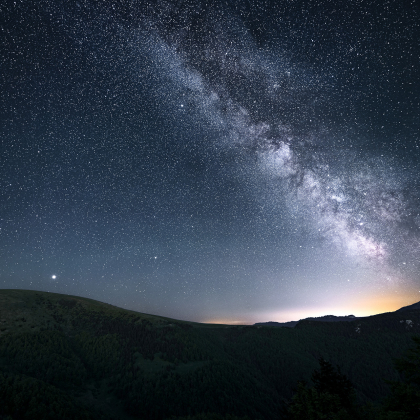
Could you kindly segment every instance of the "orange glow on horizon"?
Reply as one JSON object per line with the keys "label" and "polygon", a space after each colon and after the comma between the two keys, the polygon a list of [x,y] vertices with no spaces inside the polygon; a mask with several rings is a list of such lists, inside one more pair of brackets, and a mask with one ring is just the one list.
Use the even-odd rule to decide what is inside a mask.
{"label": "orange glow on horizon", "polygon": [[413,298],[413,293],[396,293],[394,294],[380,295],[369,297],[350,299],[341,304],[337,302],[329,305],[321,304],[317,305],[311,304],[304,307],[299,307],[289,310],[288,309],[264,313],[258,316],[259,320],[254,322],[266,322],[270,321],[279,322],[283,322],[296,321],[310,317],[319,317],[327,315],[343,316],[352,315],[359,317],[364,317],[383,313],[396,311],[402,307],[417,303],[420,299],[420,293],[417,299]]}
{"label": "orange glow on horizon", "polygon": [[356,297],[328,304],[323,303],[315,304],[313,303],[302,306],[293,308],[268,311],[255,312],[248,314],[244,314],[243,318],[237,314],[232,317],[211,317],[197,321],[206,324],[229,325],[252,325],[259,322],[283,322],[296,321],[310,317],[319,317],[327,315],[343,316],[352,315],[359,317],[364,317],[383,313],[396,311],[402,307],[410,305],[420,300],[420,292],[417,300],[412,293],[396,293],[378,294],[358,298]]}
{"label": "orange glow on horizon", "polygon": [[381,296],[369,298],[362,299],[356,302],[352,305],[360,316],[366,316],[395,311],[402,307],[410,305],[415,303],[419,301],[419,299],[415,299],[411,293],[409,294],[400,294]]}

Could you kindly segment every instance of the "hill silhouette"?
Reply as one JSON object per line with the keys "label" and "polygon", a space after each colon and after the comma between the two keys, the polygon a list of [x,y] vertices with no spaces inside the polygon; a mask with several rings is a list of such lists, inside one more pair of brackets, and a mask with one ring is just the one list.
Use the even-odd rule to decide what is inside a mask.
{"label": "hill silhouette", "polygon": [[420,332],[420,310],[414,305],[403,310],[352,320],[329,322],[318,319],[301,320],[294,328],[280,328],[268,326],[236,326],[194,323],[130,311],[82,297],[35,291],[15,290],[0,290],[0,411],[0,418],[29,419],[164,419],[184,418],[195,419],[279,419],[299,380],[311,381],[311,375],[321,357],[340,367],[354,385],[359,401],[380,401],[390,389],[385,380],[399,380],[399,374],[394,368],[393,359],[402,355],[411,345],[412,337]]}
{"label": "hill silhouette", "polygon": [[420,310],[420,302],[418,302],[411,305],[403,307],[397,310],[397,312],[403,311],[414,310]]}

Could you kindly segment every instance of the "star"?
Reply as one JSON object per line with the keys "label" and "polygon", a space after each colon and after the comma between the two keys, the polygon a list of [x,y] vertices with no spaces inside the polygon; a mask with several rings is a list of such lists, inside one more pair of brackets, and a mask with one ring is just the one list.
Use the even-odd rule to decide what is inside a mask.
{"label": "star", "polygon": [[[415,2],[403,8],[391,1],[385,15],[393,17],[381,26],[383,11],[356,5],[330,20],[330,6],[303,13],[291,6],[288,13],[268,2],[237,2],[238,7],[221,6],[210,13],[196,1],[175,16],[154,5],[144,13],[141,2],[130,2],[130,20],[108,10],[105,2],[86,15],[80,28],[80,11],[69,9],[63,14],[58,3],[29,1],[54,16],[41,22],[25,16],[25,8],[13,8],[14,18],[4,24],[10,39],[20,39],[7,45],[3,55],[26,57],[2,70],[11,87],[0,92],[0,109],[6,129],[2,129],[2,155],[0,169],[0,275],[2,288],[24,287],[87,296],[114,304],[184,320],[227,319],[250,322],[281,314],[284,320],[307,317],[306,308],[316,306],[319,313],[353,305],[371,310],[378,307],[377,289],[389,294],[387,311],[398,307],[393,288],[409,297],[420,287],[420,186],[418,176],[420,143],[413,133],[417,133],[419,105],[413,83],[419,74],[411,67],[418,36],[403,36],[417,27]],[[172,297],[186,283],[191,304]],[[148,285],[148,300],[134,292],[138,283]],[[59,36],[35,38],[21,34],[23,24],[26,33],[53,33]],[[19,133],[30,133],[33,147],[27,149],[27,138]],[[99,16],[106,16],[106,25],[97,24]],[[50,271],[51,267],[61,270],[63,278]],[[16,276],[16,267],[29,275]],[[83,55],[72,43],[83,45]],[[258,13],[256,3],[267,4]],[[49,66],[37,65],[42,57]],[[104,46],[113,55],[102,54]],[[391,40],[385,49],[383,39]]]}

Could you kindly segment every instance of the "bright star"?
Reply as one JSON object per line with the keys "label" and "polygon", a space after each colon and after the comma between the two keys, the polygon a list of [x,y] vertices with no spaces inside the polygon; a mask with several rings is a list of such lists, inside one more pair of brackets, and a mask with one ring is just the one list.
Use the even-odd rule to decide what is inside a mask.
{"label": "bright star", "polygon": [[54,281],[55,280],[57,276],[56,275],[52,275],[51,277]]}

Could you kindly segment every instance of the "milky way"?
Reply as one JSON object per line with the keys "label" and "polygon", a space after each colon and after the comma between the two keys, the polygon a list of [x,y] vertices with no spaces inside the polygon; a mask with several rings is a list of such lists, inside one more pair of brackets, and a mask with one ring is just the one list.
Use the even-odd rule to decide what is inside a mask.
{"label": "milky way", "polygon": [[284,320],[328,312],[366,314],[390,309],[419,300],[420,242],[419,127],[418,18],[414,3],[402,9],[394,2],[382,7],[368,3],[348,4],[277,2],[202,3],[198,2],[108,2],[101,5],[78,1],[4,6],[9,21],[3,25],[5,52],[3,56],[2,132],[5,146],[2,162],[2,287],[31,288],[84,295],[141,311],[200,321],[241,322]]}
{"label": "milky way", "polygon": [[[416,171],[406,176],[394,170],[392,160],[363,152],[355,153],[345,148],[345,143],[351,142],[348,135],[329,134],[331,123],[323,125],[322,115],[317,115],[313,109],[318,100],[324,106],[335,107],[338,100],[327,92],[334,89],[334,76],[309,76],[305,70],[294,69],[285,57],[273,57],[270,52],[260,51],[248,32],[225,9],[207,11],[204,26],[194,30],[190,16],[184,16],[182,29],[172,31],[166,43],[156,35],[152,46],[146,46],[151,50],[157,66],[173,84],[185,90],[183,94],[220,133],[221,142],[216,142],[216,146],[244,149],[256,156],[263,175],[269,177],[275,203],[278,188],[287,197],[286,203],[298,217],[304,217],[310,228],[348,254],[372,262],[388,264],[399,250],[402,258],[417,266],[419,251],[419,220],[417,204],[411,209],[407,194],[416,178]],[[164,103],[171,93],[165,90]],[[201,38],[199,43],[194,42],[194,35]],[[150,25],[145,34],[150,38]],[[179,10],[170,10],[178,16]]]}

